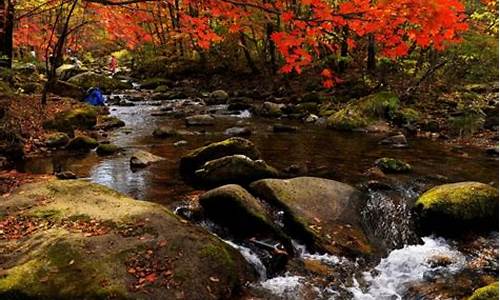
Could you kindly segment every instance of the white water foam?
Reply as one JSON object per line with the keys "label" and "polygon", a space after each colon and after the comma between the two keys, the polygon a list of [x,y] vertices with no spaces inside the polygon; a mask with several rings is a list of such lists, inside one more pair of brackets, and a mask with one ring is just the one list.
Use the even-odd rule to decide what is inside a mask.
{"label": "white water foam", "polygon": [[[361,288],[359,283],[354,278],[354,286],[347,289],[354,295],[354,299],[361,300],[384,300],[403,299],[401,294],[405,292],[405,285],[411,282],[418,282],[423,280],[424,273],[441,268],[448,272],[453,273],[463,268],[465,264],[465,257],[460,252],[453,250],[449,244],[443,238],[425,237],[423,245],[417,245],[407,246],[402,249],[392,251],[387,258],[382,259],[380,263],[375,267],[376,275],[366,272],[363,274],[365,282],[369,285],[366,289]],[[429,260],[435,256],[451,258],[452,263],[446,267],[432,266]]]}
{"label": "white water foam", "polygon": [[285,299],[296,300],[301,299],[300,295],[300,291],[302,286],[301,282],[304,278],[300,276],[288,276],[284,276],[276,277],[272,278],[260,283],[259,285],[273,294],[281,299]]}
{"label": "white water foam", "polygon": [[253,266],[259,275],[259,279],[262,281],[266,280],[267,276],[267,272],[266,268],[263,264],[259,257],[254,253],[253,254],[252,250],[246,247],[238,245],[230,241],[224,240],[224,241],[232,247],[238,250],[247,261],[248,262]]}

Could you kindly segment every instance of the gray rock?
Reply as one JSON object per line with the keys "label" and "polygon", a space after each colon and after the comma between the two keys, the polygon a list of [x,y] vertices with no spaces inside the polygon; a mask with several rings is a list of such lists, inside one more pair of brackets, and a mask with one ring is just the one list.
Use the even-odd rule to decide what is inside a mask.
{"label": "gray rock", "polygon": [[136,150],[133,154],[130,159],[130,164],[132,168],[141,168],[146,167],[153,163],[163,160],[164,158],[155,155],[145,151],[141,150]]}
{"label": "gray rock", "polygon": [[191,126],[211,126],[215,125],[215,117],[214,117],[210,115],[196,115],[185,118],[186,125]]}
{"label": "gray rock", "polygon": [[250,129],[247,127],[233,127],[226,129],[224,132],[225,135],[232,136],[237,136],[246,137],[251,135],[252,133],[251,129]]}

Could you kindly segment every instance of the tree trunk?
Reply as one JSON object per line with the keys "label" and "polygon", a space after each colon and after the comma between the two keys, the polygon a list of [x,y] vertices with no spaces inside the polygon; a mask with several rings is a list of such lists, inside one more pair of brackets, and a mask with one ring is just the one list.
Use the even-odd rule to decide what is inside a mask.
{"label": "tree trunk", "polygon": [[240,41],[243,47],[244,54],[248,65],[252,72],[254,74],[258,73],[258,70],[253,60],[252,59],[250,52],[247,45],[245,34],[242,32],[240,32]]}
{"label": "tree trunk", "polygon": [[349,30],[347,26],[344,26],[343,29],[341,48],[340,59],[339,66],[339,70],[342,74],[343,73],[347,67],[348,47],[348,42]]}
{"label": "tree trunk", "polygon": [[368,51],[367,66],[367,70],[370,72],[374,71],[376,66],[375,55],[376,57],[375,46],[375,40],[373,34],[369,34],[368,37]]}
{"label": "tree trunk", "polygon": [[11,0],[0,0],[0,67],[12,68],[13,41],[14,14],[14,6]]}

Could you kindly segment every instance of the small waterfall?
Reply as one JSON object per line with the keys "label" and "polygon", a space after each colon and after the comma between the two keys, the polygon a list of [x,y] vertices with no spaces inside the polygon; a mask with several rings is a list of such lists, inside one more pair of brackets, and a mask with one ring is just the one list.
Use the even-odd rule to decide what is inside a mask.
{"label": "small waterfall", "polygon": [[419,243],[419,239],[415,232],[412,214],[409,203],[419,195],[411,188],[401,187],[394,190],[369,190],[368,194],[369,198],[362,212],[363,219],[366,225],[378,240],[382,241],[384,248],[389,250],[403,247],[406,245]]}
{"label": "small waterfall", "polygon": [[259,280],[263,281],[267,279],[267,272],[266,268],[260,259],[256,254],[252,252],[252,250],[246,247],[238,245],[232,242],[227,240],[222,240],[231,246],[239,251],[245,259],[246,260],[253,266],[259,275]]}
{"label": "small waterfall", "polygon": [[[423,245],[419,245],[407,246],[402,249],[392,251],[387,258],[382,259],[372,272],[363,272],[364,287],[354,278],[354,285],[348,289],[357,300],[384,300],[403,299],[402,295],[406,290],[406,284],[423,280],[426,273],[439,270],[442,273],[454,273],[460,270],[464,267],[466,258],[463,254],[456,250],[452,249],[444,238],[425,237]],[[434,265],[431,260],[437,257],[446,257],[452,261],[451,265],[444,266]]]}

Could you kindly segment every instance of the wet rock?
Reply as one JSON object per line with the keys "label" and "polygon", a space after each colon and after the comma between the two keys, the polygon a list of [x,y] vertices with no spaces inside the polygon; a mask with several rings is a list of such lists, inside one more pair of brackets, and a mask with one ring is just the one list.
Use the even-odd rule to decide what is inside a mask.
{"label": "wet rock", "polygon": [[215,119],[216,118],[211,115],[194,115],[196,116],[192,116],[185,118],[186,125],[191,126],[211,126],[215,125]]}
{"label": "wet rock", "polygon": [[229,95],[226,91],[222,90],[216,90],[209,94],[210,102],[212,104],[225,104],[228,99],[229,99]]}
{"label": "wet rock", "polygon": [[478,289],[474,291],[474,293],[466,300],[495,300],[499,298],[499,284],[500,283],[496,282],[486,286]]}
{"label": "wet rock", "polygon": [[246,184],[259,179],[268,178],[275,178],[279,176],[278,171],[262,160],[253,160],[243,155],[232,155],[206,162],[200,169],[196,170],[195,175],[198,181],[203,184],[210,186],[233,183]]}
{"label": "wet rock", "polygon": [[176,129],[166,126],[160,126],[153,131],[152,135],[156,138],[164,138],[175,137],[179,135],[179,134]]}
{"label": "wet rock", "polygon": [[122,150],[121,149],[121,148],[116,145],[112,144],[100,144],[96,149],[96,153],[100,156],[107,156],[112,155]]}
{"label": "wet rock", "polygon": [[157,87],[154,90],[155,93],[164,93],[169,92],[167,91],[171,88],[169,86],[165,85],[161,85]]}
{"label": "wet rock", "polygon": [[99,123],[96,127],[98,129],[105,130],[109,130],[126,126],[125,122],[116,117],[112,116],[102,116],[102,118],[100,118]]}
{"label": "wet rock", "polygon": [[193,150],[181,158],[180,165],[181,173],[186,176],[192,176],[196,170],[201,168],[206,162],[227,156],[239,154],[244,155],[253,160],[260,159],[260,154],[253,143],[246,139],[238,137],[233,137],[223,141],[209,144],[209,145]]}
{"label": "wet rock", "polygon": [[77,175],[74,172],[70,171],[60,171],[62,172],[57,172],[54,174],[58,179],[63,180],[68,180],[77,179]]}
{"label": "wet rock", "polygon": [[249,192],[239,185],[229,184],[209,191],[201,196],[199,199],[200,204],[203,208],[206,215],[212,220],[228,228],[234,234],[244,237],[248,237],[257,234],[269,233],[273,233],[277,231],[274,226],[272,220],[270,219],[266,210],[259,201],[252,196]]}
{"label": "wet rock", "polygon": [[67,145],[70,139],[68,135],[65,133],[59,132],[55,132],[57,133],[53,133],[46,136],[44,144],[48,147],[54,148],[63,147]]}
{"label": "wet rock", "polygon": [[184,140],[180,140],[182,141],[175,142],[173,145],[176,147],[180,147],[188,144],[188,142]]}
{"label": "wet rock", "polygon": [[298,127],[284,124],[274,124],[272,127],[272,131],[276,133],[286,133],[295,132],[299,130],[299,128]]}
{"label": "wet rock", "polygon": [[130,159],[130,164],[132,168],[143,168],[148,166],[153,163],[163,160],[163,158],[150,153],[142,150],[136,150],[132,155]]}
{"label": "wet rock", "polygon": [[285,106],[284,104],[280,104],[272,102],[264,102],[261,108],[259,109],[258,113],[264,116],[273,117],[278,117],[282,115],[282,110]]}
{"label": "wet rock", "polygon": [[252,108],[252,103],[251,105],[252,99],[250,98],[240,97],[238,98],[232,98],[227,101],[229,111],[239,111],[248,110]]}
{"label": "wet rock", "polygon": [[75,76],[69,79],[67,82],[75,85],[80,87],[86,90],[93,87],[98,87],[106,93],[118,90],[123,90],[132,88],[131,84],[124,82],[102,75],[91,72],[86,72]]}
{"label": "wet rock", "polygon": [[402,134],[401,133],[396,135],[385,138],[378,143],[384,145],[389,145],[395,148],[404,148],[408,147],[408,143],[406,137]]}
{"label": "wet rock", "polygon": [[151,96],[151,100],[169,100],[182,99],[186,98],[186,95],[181,91],[177,91],[173,90],[171,91],[160,93],[156,93]]}
{"label": "wet rock", "polygon": [[317,115],[313,114],[309,114],[304,120],[305,123],[314,123],[318,121],[319,117]]}
{"label": "wet rock", "polygon": [[381,158],[375,161],[375,165],[385,173],[406,173],[411,171],[412,169],[411,165],[401,160],[396,159],[392,158]]}
{"label": "wet rock", "polygon": [[361,192],[346,184],[331,180],[309,177],[299,177],[285,180],[275,179],[266,179],[255,182],[250,185],[250,189],[253,194],[284,211],[284,223],[287,230],[292,236],[307,244],[314,251],[326,252],[339,255],[365,255],[373,253],[373,249],[362,227],[360,209],[363,203]]}
{"label": "wet rock", "polygon": [[[19,239],[0,239],[0,248],[12,250],[1,254],[0,298],[5,299],[209,299],[228,299],[237,297],[236,293],[245,283],[256,279],[255,273],[239,252],[215,236],[196,226],[183,222],[170,211],[161,205],[129,198],[108,188],[81,180],[51,181],[26,185],[1,201],[0,210],[5,218],[21,218],[37,224],[50,224],[25,233],[21,243]],[[38,201],[49,197],[51,201]],[[78,224],[78,230],[71,229]]]}
{"label": "wet rock", "polygon": [[250,129],[247,127],[233,127],[226,129],[224,132],[224,134],[230,136],[234,136],[247,137],[251,135],[252,133],[251,129]]}
{"label": "wet rock", "polygon": [[96,148],[98,146],[98,142],[94,139],[90,137],[81,135],[83,136],[78,136],[74,138],[70,141],[66,147],[67,150],[83,152],[87,152],[91,150]]}
{"label": "wet rock", "polygon": [[499,194],[497,189],[489,185],[477,182],[458,182],[460,183],[447,184],[441,185],[433,188],[421,195],[415,204],[415,208],[420,220],[420,225],[423,231],[430,231],[442,233],[460,233],[460,229],[496,228],[498,223]]}
{"label": "wet rock", "polygon": [[131,107],[136,105],[135,103],[124,100],[122,100],[115,105],[119,106],[126,107]]}
{"label": "wet rock", "polygon": [[47,121],[43,125],[45,129],[52,129],[72,135],[74,129],[93,129],[97,122],[97,110],[87,104],[86,106],[79,108],[62,112],[55,115],[54,119]]}

